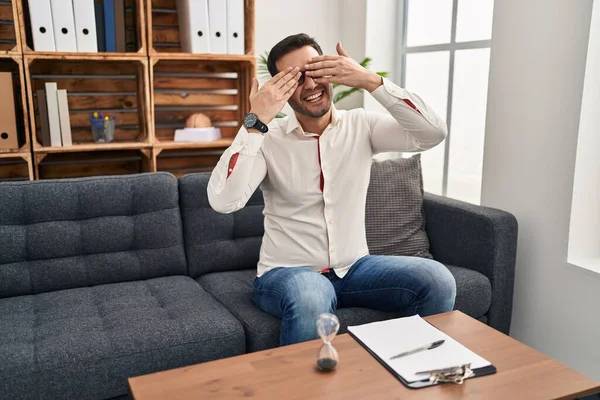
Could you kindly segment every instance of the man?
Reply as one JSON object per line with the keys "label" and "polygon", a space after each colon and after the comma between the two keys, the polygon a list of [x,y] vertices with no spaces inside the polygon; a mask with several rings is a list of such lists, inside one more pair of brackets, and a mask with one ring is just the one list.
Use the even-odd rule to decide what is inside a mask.
{"label": "man", "polygon": [[[389,151],[402,152],[427,150],[442,142],[447,134],[446,125],[420,98],[361,66],[349,56],[338,42],[336,56],[324,56],[320,46],[306,34],[298,34],[286,38],[274,46],[269,55],[268,68],[273,77],[259,89],[257,79],[253,81],[250,96],[251,109],[233,143],[224,153],[211,175],[208,190],[209,203],[217,212],[230,213],[242,208],[259,185],[264,195],[265,228],[254,286],[254,301],[260,309],[281,319],[280,345],[284,345],[317,338],[316,321],[322,312],[334,313],[338,307],[363,307],[388,311],[402,311],[407,315],[429,315],[453,310],[456,290],[454,278],[445,266],[433,260],[419,258],[369,255],[365,230],[365,207],[372,157],[376,153]],[[359,109],[348,111],[336,110],[332,104],[332,83],[365,89],[387,109],[388,113],[369,112]],[[274,119],[288,101],[295,113],[282,119]]]}

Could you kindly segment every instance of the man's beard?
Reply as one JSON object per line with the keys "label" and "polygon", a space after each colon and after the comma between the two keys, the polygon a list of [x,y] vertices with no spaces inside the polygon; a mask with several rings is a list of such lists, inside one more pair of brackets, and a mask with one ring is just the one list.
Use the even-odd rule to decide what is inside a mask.
{"label": "man's beard", "polygon": [[[288,102],[291,108],[298,113],[304,116],[315,118],[319,118],[327,114],[331,108],[331,104],[333,96],[333,88],[332,84],[329,84],[325,87],[321,85],[317,88],[324,88],[325,90],[323,96],[328,95],[328,100],[320,109],[316,110],[308,110],[304,105],[302,100],[298,101],[290,98]],[[300,99],[306,97],[303,93]]]}

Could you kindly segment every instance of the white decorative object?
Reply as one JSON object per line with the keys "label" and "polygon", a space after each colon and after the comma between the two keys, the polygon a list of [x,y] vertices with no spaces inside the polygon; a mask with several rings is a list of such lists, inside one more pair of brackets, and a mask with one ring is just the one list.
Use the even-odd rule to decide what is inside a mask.
{"label": "white decorative object", "polygon": [[221,139],[221,132],[219,128],[211,127],[206,128],[190,128],[178,129],[175,131],[174,142],[210,142],[215,141]]}

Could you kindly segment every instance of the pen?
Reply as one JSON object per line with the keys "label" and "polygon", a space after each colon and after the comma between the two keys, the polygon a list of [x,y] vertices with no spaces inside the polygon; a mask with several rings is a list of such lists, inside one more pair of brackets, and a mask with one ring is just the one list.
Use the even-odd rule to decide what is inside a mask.
{"label": "pen", "polygon": [[433,349],[438,347],[442,345],[445,341],[446,340],[440,340],[429,344],[422,346],[416,348],[396,355],[390,358],[390,360],[396,359],[402,357],[410,355],[421,351]]}

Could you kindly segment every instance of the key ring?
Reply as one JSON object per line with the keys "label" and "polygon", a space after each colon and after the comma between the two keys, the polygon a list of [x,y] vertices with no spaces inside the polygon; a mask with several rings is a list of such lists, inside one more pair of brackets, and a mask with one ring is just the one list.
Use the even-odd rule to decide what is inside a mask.
{"label": "key ring", "polygon": [[472,368],[470,363],[457,366],[446,368],[434,370],[418,372],[417,374],[429,374],[429,380],[432,384],[441,383],[449,383],[462,384],[464,380],[474,375]]}

